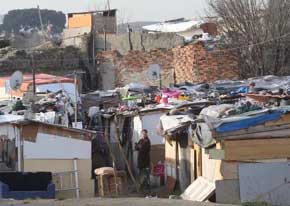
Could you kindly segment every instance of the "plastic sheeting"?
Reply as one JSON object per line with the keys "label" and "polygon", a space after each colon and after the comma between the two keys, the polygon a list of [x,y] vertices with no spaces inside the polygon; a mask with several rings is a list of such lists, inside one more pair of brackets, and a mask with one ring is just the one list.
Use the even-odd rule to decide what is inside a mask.
{"label": "plastic sheeting", "polygon": [[219,133],[236,131],[239,130],[244,129],[262,124],[268,121],[270,121],[277,120],[281,118],[283,113],[280,111],[274,111],[274,112],[261,115],[258,115],[244,119],[237,121],[223,123],[215,130]]}
{"label": "plastic sheeting", "polygon": [[181,125],[188,122],[192,122],[193,120],[190,116],[186,115],[175,115],[171,116],[167,115],[164,115],[160,117],[160,119],[162,126],[164,134],[168,130],[176,128]]}
{"label": "plastic sheeting", "polygon": [[200,115],[202,116],[206,115],[204,116],[209,116],[214,118],[218,118],[224,116],[226,111],[230,110],[235,108],[235,106],[230,104],[222,104],[220,105],[213,105],[205,108],[201,111]]}
{"label": "plastic sheeting", "polygon": [[[72,83],[54,83],[52,84],[47,84],[37,85],[36,90],[38,92],[45,92],[49,91],[55,93],[62,90],[64,94],[65,94],[70,97],[71,101],[74,102],[75,98],[75,85]],[[77,92],[78,100],[79,102],[80,100],[79,95]]]}
{"label": "plastic sheeting", "polygon": [[264,123],[268,121],[270,121],[277,120],[281,118],[283,114],[290,112],[290,106],[286,106],[284,107],[280,107],[271,109],[271,110],[267,109],[249,112],[243,114],[220,119],[207,116],[202,117],[204,118],[204,119],[211,129],[216,129],[216,131],[221,132],[219,133],[226,132],[236,131],[238,130],[256,126]]}
{"label": "plastic sheeting", "polygon": [[49,123],[49,124],[53,124],[55,123],[56,113],[54,112],[47,112],[45,113],[36,113],[35,116],[35,120],[42,122]]}
{"label": "plastic sheeting", "polygon": [[198,29],[203,22],[202,21],[188,20],[182,20],[184,21],[176,22],[168,22],[160,23],[144,26],[143,29],[147,31],[156,32],[181,32],[186,31],[190,29],[194,28]]}
{"label": "plastic sheeting", "polygon": [[209,127],[206,123],[197,123],[196,125],[196,129],[194,131],[194,135],[192,135],[193,141],[194,142],[200,146],[204,148],[206,148],[210,147],[216,143],[212,136],[212,133]]}

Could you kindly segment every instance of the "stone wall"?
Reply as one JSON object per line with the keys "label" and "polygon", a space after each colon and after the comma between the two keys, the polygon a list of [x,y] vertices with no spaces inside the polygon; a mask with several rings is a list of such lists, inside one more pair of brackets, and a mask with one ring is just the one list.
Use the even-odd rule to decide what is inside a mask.
{"label": "stone wall", "polygon": [[184,46],[178,46],[172,49],[156,49],[148,51],[129,51],[127,55],[122,55],[115,51],[98,52],[99,65],[100,71],[116,71],[110,74],[116,76],[115,85],[118,86],[123,86],[132,82],[141,83],[147,85],[159,85],[159,80],[151,80],[148,76],[150,65],[157,64],[160,66],[162,74],[162,84],[168,86],[172,83],[182,83],[186,81],[192,83],[209,82],[213,82],[217,80],[228,79],[236,79],[239,77],[238,70],[238,64],[234,56],[228,53],[222,52],[218,50],[208,51],[205,47],[202,42],[197,43]]}
{"label": "stone wall", "polygon": [[57,47],[55,48],[49,48],[40,50],[36,50],[28,52],[24,50],[17,50],[9,48],[0,50],[0,70],[3,76],[4,74],[8,75],[12,74],[14,71],[19,70],[23,72],[32,72],[31,56],[32,53],[34,61],[34,66],[37,72],[41,72],[57,74],[64,74],[69,71],[80,69],[79,64],[80,60],[84,58],[83,57],[81,51],[77,48],[72,47],[68,47],[62,48]]}

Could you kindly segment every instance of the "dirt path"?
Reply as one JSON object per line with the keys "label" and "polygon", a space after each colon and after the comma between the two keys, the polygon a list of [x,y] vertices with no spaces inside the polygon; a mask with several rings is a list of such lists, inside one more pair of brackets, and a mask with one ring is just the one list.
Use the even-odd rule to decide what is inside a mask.
{"label": "dirt path", "polygon": [[185,201],[181,200],[159,199],[132,198],[125,198],[107,199],[93,198],[91,199],[82,199],[78,201],[74,200],[65,200],[61,201],[47,200],[37,200],[15,201],[0,201],[0,205],[11,206],[67,206],[227,206],[224,204],[202,203],[198,202]]}

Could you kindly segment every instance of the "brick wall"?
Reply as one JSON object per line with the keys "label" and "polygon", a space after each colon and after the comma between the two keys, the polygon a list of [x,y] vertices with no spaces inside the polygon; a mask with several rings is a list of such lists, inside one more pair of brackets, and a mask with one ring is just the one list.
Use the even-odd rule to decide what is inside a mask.
{"label": "brick wall", "polygon": [[[127,54],[123,56],[116,51],[100,52],[98,56],[100,63],[101,72],[103,73],[104,70],[112,70],[111,67],[115,68],[116,82],[116,86],[123,86],[132,82],[145,84],[146,85],[152,85],[159,86],[159,80],[151,80],[148,76],[148,72],[150,65],[154,64],[158,64],[161,68],[162,74],[162,81],[164,85],[168,85],[172,82],[174,82],[174,76],[172,64],[173,54],[171,50],[161,49],[157,49],[149,51],[131,51]],[[102,66],[109,63],[110,61],[111,63],[110,67],[105,68]]]}
{"label": "brick wall", "polygon": [[181,47],[180,46],[170,49],[156,49],[148,51],[131,51],[125,55],[121,55],[115,51],[100,52],[98,56],[100,63],[99,67],[103,70],[109,69],[103,66],[111,61],[110,68],[111,69],[115,70],[116,80],[116,86],[123,86],[132,82],[136,82],[148,85],[159,85],[159,81],[153,81],[148,78],[148,70],[151,64],[157,64],[160,66],[162,73],[162,84],[167,86],[175,81],[176,83],[189,82],[195,83],[204,82],[213,82],[217,80],[228,79],[236,79],[239,77],[237,69],[238,69],[238,64],[234,56],[228,53],[212,51],[207,51],[202,42]]}
{"label": "brick wall", "polygon": [[202,42],[182,47],[177,47],[173,49],[174,58],[173,63],[175,70],[176,83],[181,83],[186,81],[195,83],[198,82],[213,82],[217,80],[232,79],[236,79],[239,77],[238,72],[238,63],[233,55],[229,53],[225,52],[221,52],[217,50],[207,51],[204,46]]}

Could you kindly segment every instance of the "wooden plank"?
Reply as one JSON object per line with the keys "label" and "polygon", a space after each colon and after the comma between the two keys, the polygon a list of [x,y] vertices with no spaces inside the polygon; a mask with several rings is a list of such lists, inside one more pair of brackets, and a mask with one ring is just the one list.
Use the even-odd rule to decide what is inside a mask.
{"label": "wooden plank", "polygon": [[275,139],[266,139],[244,140],[230,140],[224,141],[224,146],[223,148],[225,152],[225,160],[236,161],[250,160],[273,159],[279,159],[286,158],[290,157],[290,138],[279,138]]}
{"label": "wooden plank", "polygon": [[216,174],[218,173],[216,171],[220,169],[220,160],[218,160],[210,159],[209,154],[207,154],[205,153],[205,149],[202,149],[202,176],[206,178],[208,180],[214,183],[217,178]]}
{"label": "wooden plank", "polygon": [[[272,134],[271,133],[278,131],[278,132],[282,130],[286,130],[290,131],[290,124],[282,124],[284,125],[279,125],[266,127],[265,125],[259,125],[254,127],[246,128],[248,129],[243,129],[236,131],[231,132],[217,133],[213,131],[213,137],[219,140],[224,139],[232,139],[237,138],[250,139],[255,138],[255,134],[256,135],[259,137],[262,137],[258,134],[265,132],[264,133],[265,136],[269,135],[269,138]],[[266,133],[267,131],[268,133],[268,134]]]}
{"label": "wooden plank", "polygon": [[194,146],[196,153],[196,161],[197,161],[196,165],[197,177],[198,177],[202,176],[202,151],[201,147],[199,147],[196,143]]}
{"label": "wooden plank", "polygon": [[289,124],[290,122],[290,113],[288,114],[286,114],[281,117],[282,118],[275,121],[270,121],[265,123],[265,126],[269,127],[270,126],[275,126]]}
{"label": "wooden plank", "polygon": [[192,182],[197,178],[196,176],[196,172],[195,170],[196,166],[195,168],[196,162],[195,158],[196,154],[195,156],[195,151],[191,146],[190,153],[191,153],[190,156],[190,165],[191,163],[190,167],[191,177],[191,182]]}
{"label": "wooden plank", "polygon": [[166,139],[165,144],[165,160],[171,162],[172,162],[173,160],[174,164],[176,164],[176,142],[172,140],[172,141],[168,139]]}

